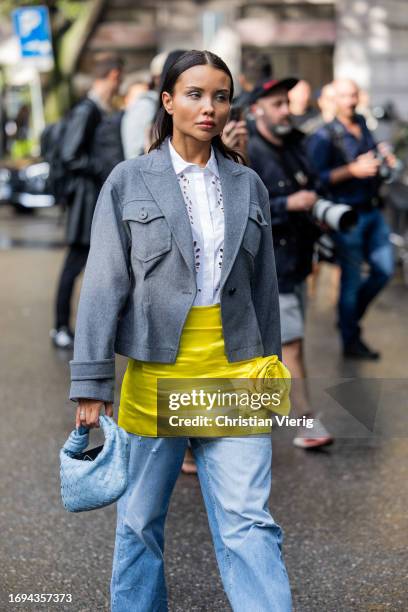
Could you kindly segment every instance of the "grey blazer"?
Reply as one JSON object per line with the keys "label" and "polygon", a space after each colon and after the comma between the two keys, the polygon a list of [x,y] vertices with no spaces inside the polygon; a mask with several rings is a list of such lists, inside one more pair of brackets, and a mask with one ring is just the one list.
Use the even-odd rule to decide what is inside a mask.
{"label": "grey blazer", "polygon": [[[115,375],[115,352],[138,360],[166,363],[175,363],[183,327],[197,291],[195,276],[192,234],[182,194],[171,161],[167,141],[158,151],[118,164],[104,184],[96,206],[92,227],[90,251],[85,271],[78,312],[75,337],[74,358],[71,362],[71,399],[90,398],[113,402]],[[231,362],[275,354],[281,357],[279,301],[272,238],[268,192],[258,175],[249,168],[230,161],[216,152],[223,194],[225,221],[224,253],[222,266],[220,303],[226,357]]]}

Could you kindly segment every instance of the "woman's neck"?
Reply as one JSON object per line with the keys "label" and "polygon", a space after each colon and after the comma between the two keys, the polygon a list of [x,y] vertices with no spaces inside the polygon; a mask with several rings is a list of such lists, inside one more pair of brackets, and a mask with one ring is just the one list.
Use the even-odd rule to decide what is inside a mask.
{"label": "woman's neck", "polygon": [[172,136],[171,141],[173,146],[176,151],[185,161],[199,165],[201,167],[205,167],[210,157],[211,151],[211,141],[207,142],[201,142],[193,138],[175,131]]}

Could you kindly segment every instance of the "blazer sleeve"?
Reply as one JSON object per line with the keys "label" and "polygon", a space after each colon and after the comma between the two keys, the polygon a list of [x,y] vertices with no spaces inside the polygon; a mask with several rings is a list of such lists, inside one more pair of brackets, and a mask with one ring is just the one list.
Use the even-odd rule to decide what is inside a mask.
{"label": "blazer sleeve", "polygon": [[87,398],[110,402],[114,400],[115,370],[115,356],[114,349],[118,319],[120,313],[127,299],[130,289],[130,240],[129,231],[123,222],[119,198],[113,184],[108,179],[102,188],[96,207],[92,225],[90,250],[85,271],[78,310],[74,347],[74,359],[70,362],[71,374],[70,399]]}
{"label": "blazer sleeve", "polygon": [[260,203],[267,225],[263,225],[260,246],[256,256],[253,283],[253,293],[258,322],[264,341],[264,347],[266,355],[277,354],[279,359],[282,359],[281,346],[281,335],[278,285],[274,252],[269,193],[263,182],[259,179]]}

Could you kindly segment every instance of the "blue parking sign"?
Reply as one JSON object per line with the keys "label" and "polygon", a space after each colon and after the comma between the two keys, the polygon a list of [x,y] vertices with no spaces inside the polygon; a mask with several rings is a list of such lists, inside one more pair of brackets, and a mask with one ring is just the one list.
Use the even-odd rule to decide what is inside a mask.
{"label": "blue parking sign", "polygon": [[26,7],[14,10],[12,15],[14,28],[16,34],[19,39],[22,58],[52,58],[52,49],[48,10],[46,6],[33,6],[31,7]]}

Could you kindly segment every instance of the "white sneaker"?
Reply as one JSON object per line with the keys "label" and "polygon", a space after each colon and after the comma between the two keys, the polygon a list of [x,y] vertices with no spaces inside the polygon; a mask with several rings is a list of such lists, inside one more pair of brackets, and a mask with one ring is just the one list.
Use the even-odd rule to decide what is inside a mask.
{"label": "white sneaker", "polygon": [[50,336],[54,345],[58,348],[67,349],[71,349],[74,343],[74,339],[73,335],[67,327],[62,327],[58,329],[52,329],[50,332]]}
{"label": "white sneaker", "polygon": [[294,446],[305,449],[311,449],[331,445],[334,441],[334,439],[324,426],[320,420],[312,415],[307,415],[308,417],[313,419],[313,427],[308,429],[305,425],[298,428],[297,435],[293,440]]}

